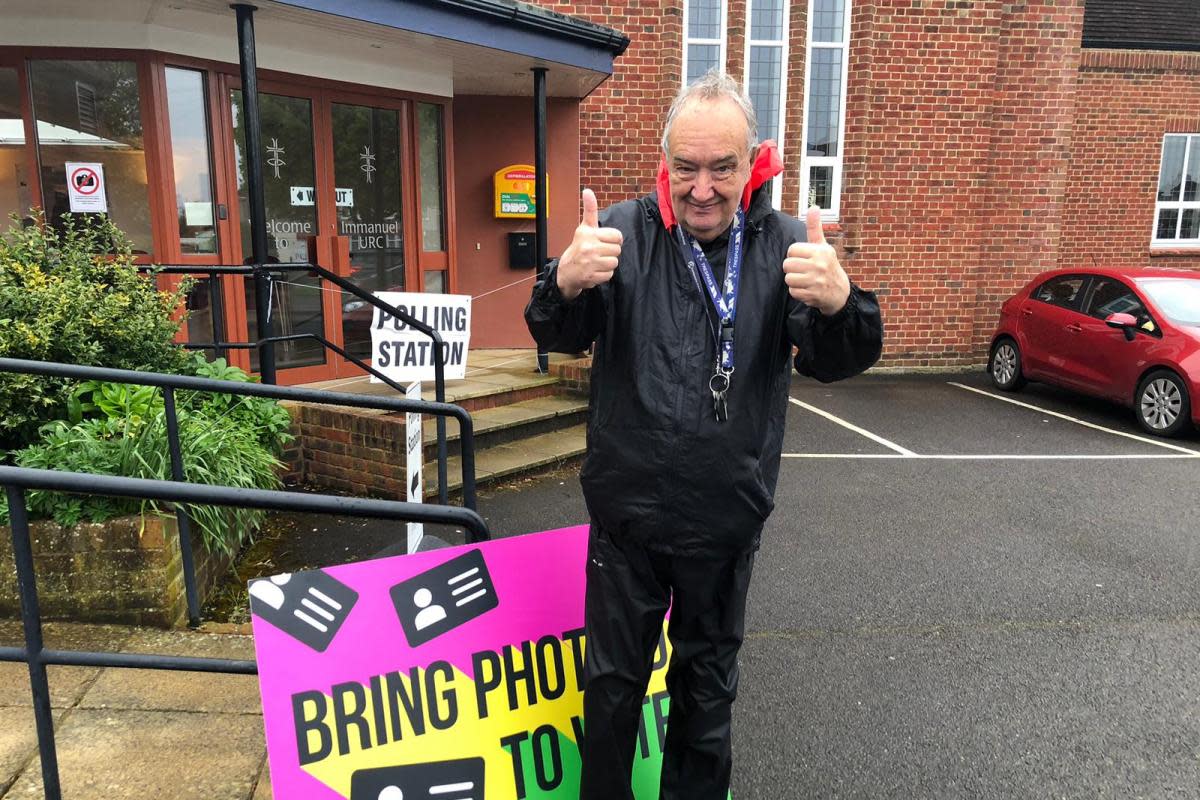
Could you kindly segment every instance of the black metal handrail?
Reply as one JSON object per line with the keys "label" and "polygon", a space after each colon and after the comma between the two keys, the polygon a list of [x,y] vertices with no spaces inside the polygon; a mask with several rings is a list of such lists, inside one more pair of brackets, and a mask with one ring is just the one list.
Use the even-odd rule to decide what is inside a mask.
{"label": "black metal handrail", "polygon": [[[444,431],[445,417],[454,417],[459,423],[463,502],[466,509],[476,509],[475,458],[472,420],[469,413],[459,406],[435,401],[418,401],[401,398],[359,395],[298,387],[287,387],[186,376],[6,358],[0,358],[0,372],[43,375],[78,380],[94,380],[159,387],[163,393],[173,481],[184,481],[183,466],[174,391],[182,390],[250,396],[360,408],[428,414],[437,418]],[[186,510],[181,506],[176,508],[190,625],[199,625],[199,606],[191,544],[191,525]],[[440,489],[446,489],[446,458],[439,453]]]}
{"label": "black metal handrail", "polygon": [[[310,272],[401,321],[413,329],[430,337],[434,346],[435,398],[436,402],[445,402],[445,389],[443,340],[436,329],[382,300],[339,275],[311,262],[284,262],[275,264],[251,265],[161,265],[139,267],[144,271],[165,274],[239,275],[256,278],[265,275],[269,281],[272,272]],[[447,449],[444,418],[436,419],[438,451],[439,503],[447,504],[446,476]],[[258,347],[264,355],[273,342],[287,340],[287,337],[262,337],[255,342],[215,342],[198,349],[247,349]],[[301,334],[315,339],[328,349],[332,349],[375,375],[379,374],[325,339],[315,334]],[[399,385],[390,380],[385,381],[395,389]]]}
{"label": "black metal handrail", "polygon": [[255,661],[162,655],[45,649],[25,493],[33,489],[161,500],[181,504],[219,505],[446,524],[464,527],[472,544],[491,537],[486,523],[474,510],[458,507],[218,486],[0,466],[0,486],[4,487],[8,501],[25,644],[24,648],[0,646],[0,662],[22,662],[28,665],[45,796],[49,800],[62,800],[55,737],[46,666],[57,665],[174,670],[237,674],[257,674]]}
{"label": "black metal handrail", "polygon": [[183,345],[186,349],[195,350],[209,350],[252,349],[258,348],[265,342],[277,342],[296,341],[306,339],[315,340],[324,347],[335,352],[351,362],[401,394],[405,394],[406,388],[370,365],[354,356],[336,344],[315,333],[301,333],[270,337],[257,342],[235,343],[221,342],[199,343],[188,342]]}

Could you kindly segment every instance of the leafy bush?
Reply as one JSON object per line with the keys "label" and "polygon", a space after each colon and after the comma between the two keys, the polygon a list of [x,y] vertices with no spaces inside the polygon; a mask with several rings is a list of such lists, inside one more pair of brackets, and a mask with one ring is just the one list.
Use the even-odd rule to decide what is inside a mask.
{"label": "leafy bush", "polygon": [[[244,382],[255,379],[221,359],[208,363],[201,354],[189,354],[174,343],[187,284],[174,292],[161,292],[137,270],[129,241],[107,218],[66,216],[61,232],[38,220],[31,227],[16,225],[0,238],[0,356],[180,374]],[[45,377],[0,373],[0,457],[24,467],[169,480],[171,469],[163,395],[157,388],[93,381],[78,383]],[[185,479],[191,482],[249,488],[279,488],[279,454],[291,438],[289,413],[272,399],[182,391],[177,392],[177,410]],[[129,513],[162,510],[150,501],[32,491],[27,496],[31,517],[50,517],[67,526],[82,520],[99,521]],[[230,553],[260,524],[262,511],[200,506],[188,510],[208,549]],[[7,522],[7,505],[0,495],[0,523]]]}
{"label": "leafy bush", "polygon": [[[138,273],[129,241],[105,216],[65,216],[61,232],[39,218],[27,228],[16,221],[0,239],[0,355],[7,357],[163,372],[181,372],[189,361],[186,353],[173,342],[183,318],[176,312],[182,305],[186,285],[175,292],[159,292],[154,283]],[[0,373],[0,453],[33,441],[40,426],[50,420],[65,418],[70,387],[68,381],[40,376]]]}
{"label": "leafy bush", "polygon": [[[76,422],[56,421],[42,427],[40,441],[13,454],[15,464],[24,467],[165,480],[172,479],[165,413],[160,394],[149,408],[145,417],[136,422],[133,418],[97,417]],[[277,472],[281,464],[259,441],[256,432],[229,416],[211,417],[202,412],[178,409],[184,478],[190,482],[248,488],[280,488]],[[100,521],[121,515],[159,509],[154,502],[122,498],[73,495],[34,490],[26,494],[31,517],[49,517],[63,525],[73,525],[81,520]],[[262,511],[231,507],[188,506],[189,513],[210,551],[233,553],[262,520]],[[0,502],[0,522],[7,522],[7,506]]]}
{"label": "leafy bush", "polygon": [[[223,417],[251,432],[263,447],[278,456],[292,439],[290,413],[276,401],[266,398],[226,393],[180,391],[176,392],[177,410],[189,410],[207,418]],[[164,406],[158,388],[97,381],[87,381],[78,385],[68,399],[68,419],[75,424],[86,417],[102,416],[118,427],[128,421],[136,429],[152,410]],[[238,367],[228,365],[222,357],[210,362],[200,353],[194,353],[186,373],[199,377],[242,383],[257,383],[257,379]]]}
{"label": "leafy bush", "polygon": [[[158,388],[96,381],[80,383],[68,399],[69,421],[55,421],[42,427],[38,441],[13,454],[17,466],[165,480],[172,478],[163,395]],[[202,392],[178,392],[177,411],[185,479],[191,482],[251,488],[279,488],[277,470],[281,465],[276,456],[291,439],[289,412],[271,399]],[[98,521],[157,507],[149,502],[100,496],[78,496],[33,490],[28,496],[30,516],[50,517],[67,526],[82,520]],[[195,506],[188,510],[210,549],[233,551],[261,521],[261,511]],[[198,353],[190,368],[202,377],[245,382],[254,380],[241,369],[228,366],[222,358],[210,364]],[[0,520],[6,511],[0,498]]]}
{"label": "leafy bush", "polygon": [[[206,392],[179,392],[179,400],[181,405],[211,417],[223,416],[248,429],[256,432],[259,442],[276,456],[282,454],[284,446],[294,438],[291,432],[291,417],[287,410],[276,401],[265,398]],[[228,365],[223,357],[210,362],[200,353],[195,353],[189,369],[190,374],[210,379],[243,382],[258,381],[239,367]]]}

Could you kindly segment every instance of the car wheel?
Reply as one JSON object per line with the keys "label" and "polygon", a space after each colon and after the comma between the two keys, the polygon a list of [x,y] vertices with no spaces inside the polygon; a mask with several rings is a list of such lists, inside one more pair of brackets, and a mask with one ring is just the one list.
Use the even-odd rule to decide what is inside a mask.
{"label": "car wheel", "polygon": [[998,341],[993,348],[989,364],[989,373],[996,388],[1005,391],[1016,391],[1023,387],[1026,382],[1022,372],[1020,351],[1016,342],[1008,337]]}
{"label": "car wheel", "polygon": [[1135,412],[1139,423],[1144,430],[1155,435],[1170,437],[1179,435],[1190,423],[1190,398],[1185,384],[1179,376],[1168,370],[1157,370],[1147,375],[1138,387],[1135,399]]}

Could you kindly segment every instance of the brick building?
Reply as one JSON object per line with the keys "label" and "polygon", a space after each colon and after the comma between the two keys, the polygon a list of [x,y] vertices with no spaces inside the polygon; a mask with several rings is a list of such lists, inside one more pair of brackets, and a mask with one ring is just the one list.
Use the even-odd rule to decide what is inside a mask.
{"label": "brick building", "polygon": [[[683,81],[719,64],[746,81],[760,116],[760,134],[780,142],[788,169],[773,186],[778,206],[794,214],[811,201],[820,204],[851,275],[881,294],[887,327],[884,364],[899,367],[954,367],[981,363],[1000,301],[1038,271],[1061,265],[1107,263],[1200,267],[1200,5],[1187,0],[619,0],[610,3],[492,0],[259,0],[256,5],[269,259],[313,261],[369,290],[445,291],[473,295],[472,348],[533,346],[520,316],[534,270],[510,257],[508,236],[533,229],[533,221],[500,213],[496,176],[533,162],[532,70],[548,69],[548,253],[562,252],[577,222],[580,185],[592,186],[606,203],[643,193],[652,187],[664,111]],[[102,166],[109,214],[130,235],[143,262],[201,267],[245,263],[250,243],[244,127],[235,18],[227,0],[6,0],[0,30],[0,219],[39,205],[52,220],[69,209],[68,166]],[[316,333],[362,358],[370,355],[369,310],[358,300],[307,278],[275,283],[269,310],[278,333]],[[186,336],[191,342],[244,341],[256,331],[254,294],[239,276],[198,274]],[[281,383],[357,376],[358,366],[309,340],[276,347]],[[239,366],[257,368],[252,354],[230,353]]]}
{"label": "brick building", "polygon": [[718,64],[747,82],[765,133],[779,139],[788,169],[776,190],[777,206],[792,214],[811,201],[820,203],[849,273],[881,294],[887,328],[883,364],[902,367],[954,367],[982,362],[1001,301],[1041,270],[1074,264],[1109,263],[1200,268],[1200,3],[1183,0],[667,0],[649,3],[622,0],[609,4],[549,3],[554,8],[624,32],[632,41],[612,76],[580,108],[581,180],[598,191],[602,204],[646,191],[658,161],[662,113],[683,80]]}

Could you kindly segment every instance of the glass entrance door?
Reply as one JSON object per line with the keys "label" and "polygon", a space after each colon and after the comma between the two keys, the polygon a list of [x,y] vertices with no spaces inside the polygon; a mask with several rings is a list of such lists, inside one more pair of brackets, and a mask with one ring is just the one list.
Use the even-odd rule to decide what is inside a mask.
{"label": "glass entrance door", "polygon": [[[407,290],[401,159],[401,110],[333,102],[330,113],[337,230],[335,263],[340,274],[367,292]],[[338,305],[342,346],[352,355],[369,363],[371,355],[370,326],[375,308],[349,292],[341,292]],[[355,369],[342,371],[352,375]]]}
{"label": "glass entrance door", "polygon": [[[313,244],[318,234],[318,186],[315,155],[313,99],[260,91],[259,102],[263,149],[262,156],[267,235],[267,263],[309,262],[317,257]],[[292,272],[274,286],[269,302],[272,336],[308,333],[327,335],[320,279]],[[240,89],[231,89],[230,96],[243,263],[251,262],[249,190],[246,170],[243,96]],[[323,347],[317,340],[302,340],[279,343],[275,346],[276,367],[281,370],[325,365],[327,358]],[[256,297],[253,280],[245,279],[244,290],[248,341],[257,339]],[[251,369],[259,370],[259,352],[251,350]],[[315,372],[305,378],[320,378]]]}
{"label": "glass entrance door", "polygon": [[[444,290],[447,283],[446,241],[440,132],[415,158],[426,129],[414,122],[412,100],[274,81],[260,83],[260,110],[268,250],[267,263],[306,262],[316,264],[368,292]],[[373,305],[320,279],[289,272],[282,282],[276,282],[270,300],[273,335],[317,333],[362,361],[370,363]],[[311,339],[276,345],[276,363],[281,383],[294,383],[364,375],[357,366]],[[236,196],[242,261],[248,263],[251,255],[249,197],[246,173],[243,100],[232,77],[224,88],[228,102],[231,157],[226,179],[228,197]],[[256,308],[253,282],[238,280],[237,328],[244,326],[252,342],[256,337]],[[258,352],[253,351],[248,366],[258,371]]]}

